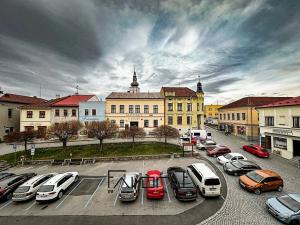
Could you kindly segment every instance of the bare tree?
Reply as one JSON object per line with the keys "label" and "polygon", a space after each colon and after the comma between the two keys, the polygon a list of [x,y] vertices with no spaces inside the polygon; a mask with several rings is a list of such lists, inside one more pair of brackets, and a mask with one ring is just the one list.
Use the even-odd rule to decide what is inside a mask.
{"label": "bare tree", "polygon": [[5,136],[4,138],[5,142],[24,142],[25,150],[26,152],[27,150],[27,145],[28,141],[29,141],[37,137],[37,132],[35,131],[27,130],[29,131],[15,132],[14,132]]}
{"label": "bare tree", "polygon": [[82,124],[78,121],[76,120],[71,121],[58,123],[51,125],[48,129],[48,133],[52,135],[57,136],[59,139],[63,144],[63,148],[65,148],[67,146],[67,142],[71,136],[76,135],[77,135],[78,131],[82,128]]}
{"label": "bare tree", "polygon": [[106,139],[114,137],[118,131],[118,126],[115,124],[107,120],[103,121],[95,121],[91,122],[86,125],[86,128],[90,137],[94,137],[98,139],[100,143],[99,144],[100,150],[103,150],[103,140]]}
{"label": "bare tree", "polygon": [[134,126],[135,127],[131,127],[127,129],[121,131],[120,133],[120,137],[123,138],[132,138],[133,149],[134,149],[135,143],[135,138],[141,138],[146,136],[146,134],[143,128],[139,128]]}
{"label": "bare tree", "polygon": [[179,131],[175,128],[171,126],[166,125],[162,125],[158,127],[153,130],[154,134],[157,138],[164,138],[165,144],[167,143],[167,138],[178,138],[179,136]]}

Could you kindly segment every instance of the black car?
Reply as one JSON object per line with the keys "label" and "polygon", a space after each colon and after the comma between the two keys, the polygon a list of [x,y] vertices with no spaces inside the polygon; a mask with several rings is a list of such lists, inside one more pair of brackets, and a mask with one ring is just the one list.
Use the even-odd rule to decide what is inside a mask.
{"label": "black car", "polygon": [[16,174],[10,173],[0,173],[0,181],[10,177]]}
{"label": "black car", "polygon": [[196,199],[197,197],[197,190],[191,179],[188,174],[183,168],[179,167],[169,167],[167,171],[169,180],[175,196],[178,200],[185,201],[191,201]]}
{"label": "black car", "polygon": [[8,200],[12,198],[13,193],[17,188],[17,187],[25,182],[31,178],[37,175],[38,174],[32,173],[26,173],[24,174],[18,175],[14,175],[9,177],[5,179],[0,181],[0,200]]}
{"label": "black car", "polygon": [[223,167],[224,171],[229,174],[231,175],[235,175],[236,176],[245,174],[254,170],[259,170],[262,168],[253,162],[246,160],[236,160],[238,161],[229,162],[224,164]]}

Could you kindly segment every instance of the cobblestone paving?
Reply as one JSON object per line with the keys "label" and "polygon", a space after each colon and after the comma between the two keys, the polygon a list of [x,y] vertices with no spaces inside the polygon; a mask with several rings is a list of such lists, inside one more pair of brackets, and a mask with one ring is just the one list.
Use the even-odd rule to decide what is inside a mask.
{"label": "cobblestone paving", "polygon": [[[250,160],[255,162],[265,169],[270,169],[279,173],[284,178],[284,189],[282,193],[274,191],[275,192],[267,192],[257,195],[246,191],[241,188],[238,183],[238,177],[231,176],[224,173],[225,178],[228,186],[228,196],[221,210],[216,214],[207,220],[199,224],[204,225],[260,225],[276,225],[282,224],[274,218],[266,211],[265,202],[268,198],[288,193],[300,192],[300,169],[293,165],[287,160],[275,155],[271,155],[270,159],[261,159],[248,153],[241,149],[242,145],[248,143],[235,136],[226,136],[221,132],[208,128],[208,129],[212,134],[214,140],[223,145],[230,147],[233,152],[238,152],[244,155]],[[216,165],[223,172],[222,166],[217,163],[215,158],[207,157],[205,153],[201,151],[201,154],[206,157]]]}

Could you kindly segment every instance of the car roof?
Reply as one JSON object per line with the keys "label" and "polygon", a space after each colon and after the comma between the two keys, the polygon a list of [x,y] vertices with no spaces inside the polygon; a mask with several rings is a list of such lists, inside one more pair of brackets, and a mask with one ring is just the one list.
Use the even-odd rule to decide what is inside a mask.
{"label": "car roof", "polygon": [[256,170],[256,174],[257,173],[260,175],[265,178],[270,177],[279,177],[279,173],[278,175],[276,172],[269,170]]}
{"label": "car roof", "polygon": [[230,152],[232,153],[226,153],[229,154],[233,156],[244,156],[242,154],[234,152]]}
{"label": "car roof", "polygon": [[46,183],[43,184],[46,185],[53,185],[57,183],[60,179],[64,177],[64,176],[69,174],[72,175],[71,173],[61,173],[63,174],[58,174],[49,179]]}
{"label": "car roof", "polygon": [[[46,176],[51,175],[51,173],[47,174],[44,174],[35,176],[30,179],[21,185],[22,186],[30,186],[32,185],[37,181]],[[53,174],[55,175],[56,174],[52,173]]]}
{"label": "car roof", "polygon": [[10,182],[16,178],[22,176],[20,175],[14,175],[12,176],[11,176],[5,179],[0,181],[0,187],[2,185],[6,185]]}
{"label": "car roof", "polygon": [[131,187],[134,180],[133,179],[134,176],[138,174],[139,173],[129,172],[131,173],[126,173],[125,175],[125,179],[124,179],[125,181],[122,185],[122,187]]}
{"label": "car roof", "polygon": [[289,196],[298,202],[300,202],[300,193],[296,193],[292,194],[288,194]]}
{"label": "car roof", "polygon": [[206,178],[218,178],[219,180],[219,177],[207,166],[203,163],[196,163],[192,164],[193,167],[200,172],[201,172],[202,175]]}

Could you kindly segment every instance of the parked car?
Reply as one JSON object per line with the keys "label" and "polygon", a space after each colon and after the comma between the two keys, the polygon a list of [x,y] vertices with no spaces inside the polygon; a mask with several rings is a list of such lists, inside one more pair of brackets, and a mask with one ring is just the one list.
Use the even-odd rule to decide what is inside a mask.
{"label": "parked car", "polygon": [[71,185],[79,180],[79,173],[77,172],[66,172],[68,173],[59,174],[54,176],[40,187],[36,195],[36,201],[39,202],[44,202],[46,201],[60,199],[63,195],[63,194]]}
{"label": "parked car", "polygon": [[196,200],[197,196],[197,190],[190,177],[184,169],[180,167],[169,167],[167,171],[169,180],[174,194],[175,198],[182,201],[189,201]]}
{"label": "parked car", "polygon": [[269,170],[256,170],[245,174],[247,175],[240,176],[239,180],[240,186],[247,190],[252,191],[256,194],[259,194],[264,191],[270,191],[275,190],[282,191],[284,186],[283,181],[279,174],[273,171]]}
{"label": "parked car", "polygon": [[262,168],[253,162],[246,160],[236,160],[238,161],[228,162],[223,165],[223,167],[224,171],[228,174],[237,176],[239,175],[243,175],[254,170],[259,170]]}
{"label": "parked car", "polygon": [[278,197],[271,198],[266,201],[266,205],[269,212],[275,217],[286,224],[293,225],[299,225],[300,223],[300,195],[299,193],[297,194],[289,194]]}
{"label": "parked car", "polygon": [[222,155],[217,158],[217,162],[223,165],[228,162],[231,162],[239,160],[247,160],[247,158],[241,154],[239,153],[229,153]]}
{"label": "parked car", "polygon": [[259,157],[267,158],[271,155],[270,154],[266,149],[259,145],[253,144],[255,145],[245,145],[243,146],[243,150],[244,150]]}
{"label": "parked car", "polygon": [[152,199],[162,199],[164,196],[164,185],[163,181],[161,177],[161,171],[157,170],[149,170],[146,175],[147,175],[146,182],[146,192],[147,198]]}
{"label": "parked car", "polygon": [[204,142],[197,142],[196,147],[197,149],[202,150],[206,150],[215,148],[217,145],[217,143],[215,141],[211,140],[207,140]]}
{"label": "parked car", "polygon": [[10,176],[7,178],[0,181],[0,199],[2,200],[4,199],[8,200],[12,198],[13,194],[13,193],[18,187],[19,186],[28,180],[37,175],[34,173],[27,173],[23,174]]}
{"label": "parked car", "polygon": [[217,146],[216,148],[209,150],[207,150],[207,155],[211,157],[217,157],[231,152],[231,151],[228,147],[224,146]]}
{"label": "parked car", "polygon": [[55,173],[51,173],[47,174],[39,175],[33,177],[21,185],[14,191],[13,195],[12,200],[16,202],[25,201],[31,199],[35,197],[38,190],[42,185],[55,175],[58,175]]}
{"label": "parked car", "polygon": [[0,181],[4,179],[8,178],[15,175],[16,174],[11,173],[7,173],[3,172],[5,173],[0,173]]}
{"label": "parked car", "polygon": [[140,174],[136,172],[131,172],[133,173],[128,173],[124,174],[123,178],[123,182],[120,189],[119,196],[120,201],[133,201],[137,199],[138,197],[140,186],[140,180],[141,176]]}
{"label": "parked car", "polygon": [[203,163],[197,163],[190,165],[187,167],[187,171],[192,180],[203,196],[220,196],[221,192],[221,183],[219,177],[208,167]]}

